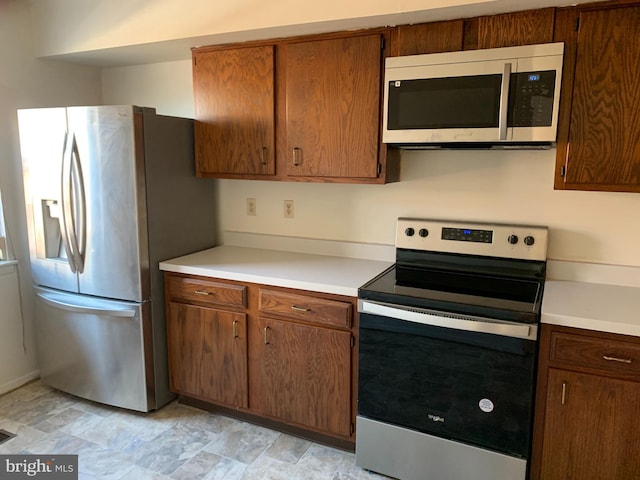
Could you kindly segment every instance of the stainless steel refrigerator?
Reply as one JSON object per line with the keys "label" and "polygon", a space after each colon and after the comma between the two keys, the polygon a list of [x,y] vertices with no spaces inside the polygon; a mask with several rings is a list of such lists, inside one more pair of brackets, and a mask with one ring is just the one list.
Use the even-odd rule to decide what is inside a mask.
{"label": "stainless steel refrigerator", "polygon": [[157,115],[154,109],[131,106],[101,106],[18,110],[18,114],[32,274],[36,291],[35,324],[41,378],[43,383],[74,395],[110,405],[141,411],[159,408],[173,398],[168,388],[166,341],[162,277],[158,267],[160,261],[214,246],[214,182],[194,177],[193,120]]}

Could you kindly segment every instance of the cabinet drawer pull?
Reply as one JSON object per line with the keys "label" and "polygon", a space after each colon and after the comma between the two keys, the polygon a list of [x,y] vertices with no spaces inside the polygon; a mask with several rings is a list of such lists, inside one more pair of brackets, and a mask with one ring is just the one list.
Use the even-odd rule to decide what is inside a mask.
{"label": "cabinet drawer pull", "polygon": [[562,383],[561,403],[563,405],[565,405],[566,397],[566,389],[567,383],[566,381]]}
{"label": "cabinet drawer pull", "polygon": [[236,338],[238,337],[238,323],[240,323],[236,320],[234,320],[232,325],[233,327],[233,337]]}
{"label": "cabinet drawer pull", "polygon": [[312,309],[308,308],[301,307],[294,305],[292,305],[291,308],[293,310],[301,312],[308,312]]}
{"label": "cabinet drawer pull", "polygon": [[264,147],[264,145],[261,149],[261,163],[262,165],[266,165],[267,163],[266,157],[267,151],[267,147]]}
{"label": "cabinet drawer pull", "polygon": [[270,329],[268,326],[264,328],[264,343],[265,345],[269,344],[269,335],[268,333]]}
{"label": "cabinet drawer pull", "polygon": [[200,290],[195,290],[194,293],[198,295],[213,295],[213,293],[211,292]]}
{"label": "cabinet drawer pull", "polygon": [[621,363],[630,364],[632,363],[632,359],[628,358],[620,358],[611,356],[603,355],[603,359],[607,361],[613,361]]}
{"label": "cabinet drawer pull", "polygon": [[299,160],[300,152],[301,154],[301,149],[298,147],[294,147],[293,150],[293,154],[292,158],[293,164],[294,166],[298,166],[300,164]]}

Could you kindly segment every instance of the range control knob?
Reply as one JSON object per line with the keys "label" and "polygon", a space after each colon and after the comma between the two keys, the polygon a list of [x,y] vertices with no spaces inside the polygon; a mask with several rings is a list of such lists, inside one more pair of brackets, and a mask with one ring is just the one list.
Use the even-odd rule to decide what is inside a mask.
{"label": "range control knob", "polygon": [[419,233],[420,237],[424,238],[428,236],[429,235],[429,231],[427,229],[423,228],[421,229],[420,229],[418,233]]}
{"label": "range control knob", "polygon": [[509,244],[514,245],[518,243],[519,239],[517,235],[513,234],[512,234],[508,236],[507,240]]}
{"label": "range control knob", "polygon": [[405,229],[405,235],[410,237],[414,235],[415,233],[415,232],[414,228],[410,227],[409,227]]}
{"label": "range control knob", "polygon": [[524,241],[525,245],[530,246],[534,245],[535,241],[535,238],[532,236],[526,236],[524,239]]}

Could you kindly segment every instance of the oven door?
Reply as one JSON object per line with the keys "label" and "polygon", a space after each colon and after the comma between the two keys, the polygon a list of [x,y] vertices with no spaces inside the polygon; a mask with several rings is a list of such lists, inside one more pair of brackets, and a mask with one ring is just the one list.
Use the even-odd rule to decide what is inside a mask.
{"label": "oven door", "polygon": [[[519,338],[481,331],[485,325],[493,332],[501,323],[468,321],[471,328],[461,319],[436,316],[399,308],[397,317],[405,313],[424,317],[416,322],[367,312],[367,307],[375,312],[377,304],[370,302],[360,303],[358,412],[359,416],[524,459],[529,456],[536,356],[536,341],[530,338]],[[394,308],[387,306],[383,312],[390,315]],[[444,326],[450,320],[454,328]]]}

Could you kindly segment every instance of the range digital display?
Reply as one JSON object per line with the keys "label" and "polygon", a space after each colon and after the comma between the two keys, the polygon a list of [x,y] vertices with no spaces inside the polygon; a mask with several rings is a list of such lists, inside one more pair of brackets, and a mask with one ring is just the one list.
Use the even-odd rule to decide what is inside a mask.
{"label": "range digital display", "polygon": [[444,240],[463,241],[482,243],[492,243],[493,231],[489,230],[480,230],[464,228],[450,228],[444,227],[442,230],[442,234],[441,238]]}

